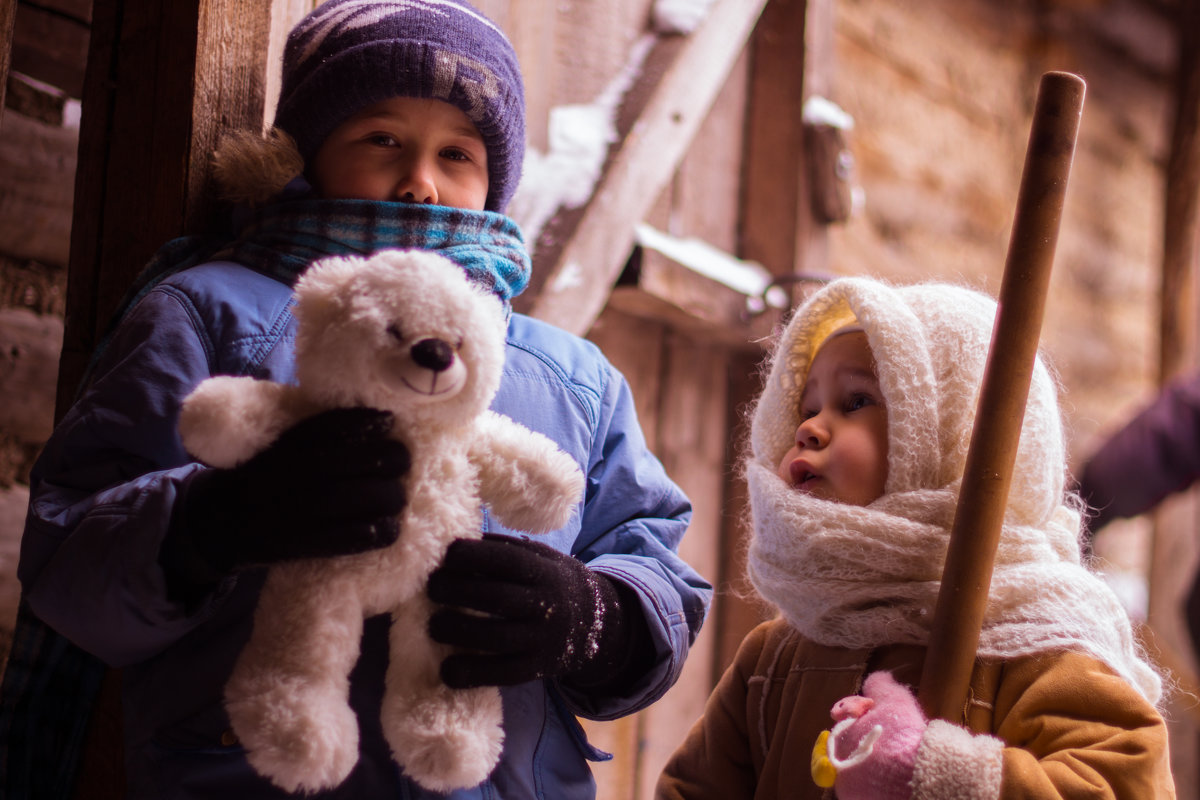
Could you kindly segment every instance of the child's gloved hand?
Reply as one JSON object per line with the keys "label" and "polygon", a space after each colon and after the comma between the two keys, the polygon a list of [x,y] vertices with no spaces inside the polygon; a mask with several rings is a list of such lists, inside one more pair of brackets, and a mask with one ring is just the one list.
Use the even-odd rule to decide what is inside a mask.
{"label": "child's gloved hand", "polygon": [[844,698],[834,705],[831,714],[836,723],[829,739],[828,759],[836,769],[835,788],[839,800],[908,800],[913,796],[912,781],[918,748],[928,724],[912,692],[897,682],[889,672],[874,672],[864,681],[863,695]]}
{"label": "child's gloved hand", "polygon": [[235,569],[293,559],[351,554],[389,545],[399,537],[398,516],[407,503],[403,479],[411,466],[407,446],[389,436],[393,415],[366,407],[328,410],[304,420],[284,432],[270,447],[235,468],[198,471],[182,491],[174,509],[171,528],[160,551],[159,559],[168,576],[168,588],[182,596],[208,587]]}
{"label": "child's gloved hand", "polygon": [[649,635],[637,599],[621,585],[572,557],[542,544],[503,536],[487,535],[481,540],[457,540],[450,545],[442,565],[430,575],[427,591],[431,601],[445,605],[431,616],[429,631],[434,640],[459,650],[442,661],[441,679],[452,688],[516,684],[546,677],[561,677],[579,688],[614,683],[650,655]]}

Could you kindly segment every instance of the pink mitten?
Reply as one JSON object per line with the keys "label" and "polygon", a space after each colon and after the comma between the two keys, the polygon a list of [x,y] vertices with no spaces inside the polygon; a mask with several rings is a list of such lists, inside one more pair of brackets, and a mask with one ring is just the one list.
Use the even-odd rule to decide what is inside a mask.
{"label": "pink mitten", "polygon": [[863,696],[847,696],[834,705],[831,715],[837,722],[832,731],[829,758],[836,770],[835,788],[840,800],[910,800],[913,791],[911,784],[917,752],[927,722],[912,692],[897,682],[889,672],[874,672],[864,680]]}

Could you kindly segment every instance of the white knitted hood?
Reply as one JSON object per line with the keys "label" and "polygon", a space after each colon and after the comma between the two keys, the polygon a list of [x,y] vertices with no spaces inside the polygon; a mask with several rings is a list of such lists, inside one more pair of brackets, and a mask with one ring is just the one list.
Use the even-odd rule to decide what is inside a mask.
{"label": "white knitted hood", "polygon": [[[754,526],[747,569],[754,585],[801,633],[822,644],[859,648],[895,643],[924,644],[928,634],[971,434],[996,308],[995,300],[979,292],[943,283],[898,287],[863,278],[843,278],[823,288],[798,310],[776,344],[764,390],[753,414],[752,453],[746,464]],[[1161,680],[1136,654],[1129,620],[1112,590],[1079,563],[1080,515],[1065,503],[1065,444],[1054,379],[1039,358],[1033,375],[980,646],[981,656],[1008,658],[1061,648],[1083,649],[1113,667],[1154,703],[1160,698]],[[800,396],[812,357],[829,334],[851,322],[863,327],[875,360],[888,418],[888,475],[883,496],[865,508],[827,501],[794,491],[775,472],[800,423]]]}

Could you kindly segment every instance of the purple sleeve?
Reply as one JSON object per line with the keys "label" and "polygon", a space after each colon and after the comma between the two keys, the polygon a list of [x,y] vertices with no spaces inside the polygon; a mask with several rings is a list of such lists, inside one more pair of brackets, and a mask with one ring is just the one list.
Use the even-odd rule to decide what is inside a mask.
{"label": "purple sleeve", "polygon": [[1200,477],[1200,373],[1167,385],[1157,398],[1100,446],[1084,466],[1080,479],[1080,494],[1096,514],[1089,526],[1093,532],[1098,530],[1115,518],[1135,516],[1151,509],[1168,495],[1185,489]]}

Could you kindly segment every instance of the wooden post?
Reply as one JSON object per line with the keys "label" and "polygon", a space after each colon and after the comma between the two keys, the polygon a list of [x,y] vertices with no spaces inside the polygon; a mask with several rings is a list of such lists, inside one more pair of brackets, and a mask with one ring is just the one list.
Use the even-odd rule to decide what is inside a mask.
{"label": "wooden post", "polygon": [[[68,410],[91,353],[130,283],[158,247],[172,237],[212,226],[216,205],[208,198],[209,158],[222,130],[229,128],[262,128],[267,44],[270,34],[272,3],[243,0],[95,0],[83,100],[68,279],[64,341],[59,370],[56,418]],[[94,800],[123,795],[118,671],[108,670],[90,719],[74,796]]]}
{"label": "wooden post", "polygon": [[83,101],[68,279],[66,324],[59,376],[58,415],[66,411],[93,348],[130,283],[160,245],[186,231],[196,231],[212,226],[215,206],[205,193],[209,176],[209,158],[222,129],[262,127],[267,43],[270,32],[271,4],[233,0],[96,0]]}
{"label": "wooden post", "polygon": [[1175,114],[1165,175],[1165,195],[1162,268],[1159,379],[1164,384],[1190,366],[1195,350],[1195,268],[1200,237],[1200,1],[1182,0],[1179,10],[1179,63],[1177,75]]}
{"label": "wooden post", "polygon": [[11,61],[11,56],[17,0],[0,0],[0,120],[2,120],[5,102],[7,82]]}
{"label": "wooden post", "polygon": [[[764,265],[773,274],[783,276],[797,272],[824,273],[827,263],[827,236],[824,225],[815,220],[811,207],[802,110],[807,96],[827,93],[832,82],[833,0],[768,0],[749,43],[749,72],[739,218],[739,256]],[[727,503],[723,518],[721,567],[717,577],[720,594],[710,614],[710,625],[716,629],[717,644],[713,669],[713,685],[729,663],[746,632],[768,615],[765,604],[743,599],[742,591],[750,588],[744,577],[745,540],[751,533],[744,524],[748,502],[744,480],[732,468],[725,483]],[[741,409],[761,392],[761,380],[755,369],[765,352],[759,348],[731,353],[729,429],[732,437],[727,458],[735,465],[743,435]]]}
{"label": "wooden post", "polygon": [[[1178,60],[1174,90],[1174,115],[1169,132],[1169,152],[1164,172],[1164,199],[1160,299],[1158,380],[1161,385],[1196,367],[1197,345],[1197,260],[1200,256],[1200,0],[1181,0],[1176,7],[1177,54]],[[1190,559],[1180,557],[1191,552],[1197,529],[1197,494],[1194,490],[1153,511],[1147,581],[1149,590],[1147,622],[1137,634],[1157,665],[1172,671],[1180,683],[1178,697],[1197,691],[1196,663],[1181,612],[1180,595],[1196,577]],[[1172,752],[1179,759],[1175,777],[1180,787],[1197,785],[1197,719],[1179,719],[1177,714],[1169,717]],[[1195,708],[1184,702],[1185,711]]]}
{"label": "wooden post", "polygon": [[1070,73],[1052,72],[1043,76],[1038,92],[994,328],[932,626],[918,697],[928,716],[961,722],[988,598],[992,570],[1001,533],[1035,357],[1084,94],[1084,81]]}
{"label": "wooden post", "polygon": [[806,0],[769,0],[750,41],[750,72],[746,135],[744,147],[739,255],[762,264],[775,275],[792,274],[802,259],[800,243],[811,227],[805,169],[801,112],[805,98],[807,21],[809,4]]}

